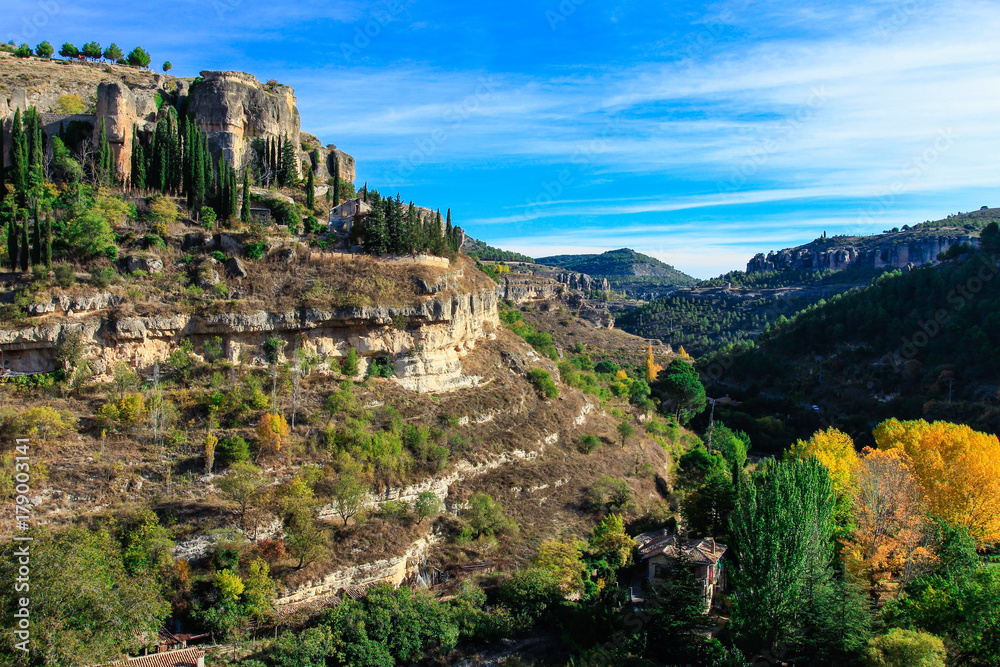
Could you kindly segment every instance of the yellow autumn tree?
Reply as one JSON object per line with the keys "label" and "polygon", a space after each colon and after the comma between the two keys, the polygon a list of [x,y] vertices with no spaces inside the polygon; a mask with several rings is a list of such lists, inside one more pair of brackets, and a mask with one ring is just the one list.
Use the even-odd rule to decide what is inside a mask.
{"label": "yellow autumn tree", "polygon": [[804,459],[810,456],[817,458],[829,471],[833,488],[838,497],[847,497],[851,491],[852,477],[858,464],[858,458],[852,438],[848,434],[831,427],[822,431],[818,431],[808,440],[799,440],[786,451],[786,459]]}
{"label": "yellow autumn tree", "polygon": [[896,449],[905,452],[912,461],[914,473],[926,493],[929,512],[954,524],[966,527],[979,544],[1000,540],[1000,441],[996,436],[977,432],[965,425],[959,425],[941,421],[929,423],[924,420],[902,421],[891,419],[880,424],[874,431],[875,441],[880,450]]}
{"label": "yellow autumn tree", "polygon": [[855,471],[852,492],[855,526],[844,546],[843,557],[847,570],[866,585],[872,598],[878,601],[893,593],[919,573],[922,567],[934,559],[925,507],[925,492],[915,476],[912,461],[906,453],[899,449],[875,450],[866,447]]}
{"label": "yellow autumn tree", "polygon": [[686,351],[683,346],[680,346],[678,353],[681,357],[686,358],[691,358],[689,354]]}
{"label": "yellow autumn tree", "polygon": [[656,381],[660,372],[662,371],[662,366],[656,363],[653,352],[651,342],[649,345],[645,361],[645,375],[647,382],[651,383]]}
{"label": "yellow autumn tree", "polygon": [[288,437],[290,433],[290,428],[287,422],[283,416],[277,413],[266,413],[261,417],[256,430],[260,445],[261,451],[271,454],[279,452]]}
{"label": "yellow autumn tree", "polygon": [[572,537],[566,540],[556,539],[550,539],[541,543],[533,560],[535,565],[551,573],[559,583],[564,595],[570,595],[579,591],[583,588],[583,576],[587,568],[582,559],[583,554],[582,549],[587,545],[582,541]]}

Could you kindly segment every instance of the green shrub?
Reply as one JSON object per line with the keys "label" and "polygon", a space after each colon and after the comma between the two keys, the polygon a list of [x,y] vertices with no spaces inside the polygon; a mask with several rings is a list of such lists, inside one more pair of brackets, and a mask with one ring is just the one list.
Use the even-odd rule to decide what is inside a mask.
{"label": "green shrub", "polygon": [[591,453],[600,447],[601,441],[599,437],[594,435],[585,435],[580,438],[578,445],[578,448],[581,453],[587,454]]}
{"label": "green shrub", "polygon": [[54,276],[56,285],[62,288],[66,288],[70,287],[74,284],[76,279],[75,270],[73,266],[65,263],[61,263],[56,265],[53,269]]}
{"label": "green shrub", "polygon": [[473,537],[488,535],[511,533],[517,533],[517,524],[505,515],[501,506],[490,496],[484,493],[476,493],[469,500],[468,508],[462,511],[462,516]]}
{"label": "green shrub", "polygon": [[614,361],[602,361],[595,366],[594,370],[600,374],[608,374],[612,375],[616,374],[621,369]]}
{"label": "green shrub", "polygon": [[559,394],[558,388],[552,378],[549,372],[542,369],[534,369],[528,372],[528,377],[542,396],[549,399],[557,398]]}
{"label": "green shrub", "polygon": [[341,373],[350,378],[356,377],[359,371],[358,356],[354,348],[350,348],[348,351],[346,356],[341,360],[340,365]]}
{"label": "green shrub", "polygon": [[395,375],[395,369],[390,359],[386,357],[375,357],[368,365],[366,373],[366,377],[378,377],[387,378]]}
{"label": "green shrub", "polygon": [[228,258],[223,252],[216,250],[211,253],[211,256],[217,261],[221,263],[226,262]]}
{"label": "green shrub", "polygon": [[633,508],[633,495],[631,489],[625,480],[605,475],[596,480],[585,492],[586,502],[590,509],[596,512],[608,511],[618,513],[627,512]]}
{"label": "green shrub", "polygon": [[208,206],[205,206],[201,209],[199,217],[202,225],[205,229],[214,229],[217,219],[217,215],[214,209]]}
{"label": "green shrub", "polygon": [[269,247],[264,242],[253,242],[245,245],[243,251],[245,258],[252,261],[256,261],[266,256]]}
{"label": "green shrub", "polygon": [[147,249],[152,248],[165,248],[166,244],[163,238],[155,234],[146,234],[141,240],[142,246]]}
{"label": "green shrub", "polygon": [[95,287],[102,289],[107,288],[110,284],[116,280],[118,275],[112,267],[105,267],[102,269],[95,269],[90,272],[90,283]]}
{"label": "green shrub", "polygon": [[218,443],[216,450],[216,459],[221,465],[226,466],[249,460],[250,454],[249,447],[246,441],[240,436],[232,436],[234,437],[224,439]]}

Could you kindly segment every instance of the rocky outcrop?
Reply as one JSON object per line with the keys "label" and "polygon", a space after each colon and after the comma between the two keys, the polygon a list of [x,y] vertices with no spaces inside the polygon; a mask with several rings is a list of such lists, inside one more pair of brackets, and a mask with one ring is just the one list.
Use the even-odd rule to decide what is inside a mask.
{"label": "rocky outcrop", "polygon": [[133,89],[121,82],[103,82],[98,85],[97,92],[96,115],[93,133],[93,138],[96,146],[102,121],[113,155],[118,179],[126,180],[130,177],[131,169],[132,135],[134,127],[143,131],[151,130],[155,124],[157,113],[155,98],[158,92],[155,88],[139,88]]}
{"label": "rocky outcrop", "polygon": [[918,266],[929,263],[937,263],[937,255],[953,245],[967,243],[978,246],[978,237],[956,234],[894,240],[888,239],[873,243],[865,239],[858,239],[858,243],[846,244],[815,243],[766,254],[756,254],[747,265],[747,273],[755,273],[780,270],[832,270],[839,271],[851,268],[903,268],[910,264]]}
{"label": "rocky outcrop", "polygon": [[[429,297],[417,306],[349,308],[339,310],[305,309],[278,313],[263,311],[209,315],[136,316],[111,313],[81,321],[64,318],[30,327],[0,330],[0,350],[12,371],[43,372],[51,371],[58,344],[78,332],[86,345],[85,355],[98,375],[105,374],[121,360],[144,371],[165,360],[182,338],[189,338],[199,350],[201,341],[220,336],[228,359],[249,358],[252,364],[265,365],[260,345],[270,337],[284,338],[289,355],[297,342],[333,365],[353,347],[359,355],[362,373],[375,358],[386,361],[395,368],[395,381],[414,391],[440,392],[475,385],[480,379],[464,375],[460,360],[482,339],[493,336],[499,325],[498,313],[499,289],[490,289],[476,293],[461,293]],[[205,279],[218,280],[218,272],[213,265]],[[51,306],[51,312],[70,310],[62,303]]]}
{"label": "rocky outcrop", "polygon": [[356,179],[355,159],[350,155],[339,150],[335,145],[331,144],[325,147],[313,147],[308,152],[308,158],[312,165],[318,182],[324,183],[331,179],[334,172],[339,166],[339,176],[341,180],[352,182]]}
{"label": "rocky outcrop", "polygon": [[610,284],[607,278],[594,278],[586,274],[578,273],[559,273],[556,277],[557,281],[568,286],[571,289],[586,291],[597,290],[610,290]]}
{"label": "rocky outcrop", "polygon": [[202,71],[200,81],[192,86],[188,94],[188,110],[208,136],[210,149],[215,156],[223,155],[240,169],[246,162],[251,140],[255,138],[288,139],[298,151],[300,140],[300,119],[293,88],[275,83],[261,84],[253,75],[232,71]]}
{"label": "rocky outcrop", "polygon": [[542,278],[524,274],[509,274],[504,276],[503,289],[505,298],[517,304],[535,300],[544,300],[556,298],[562,294],[565,288],[562,284],[552,279]]}

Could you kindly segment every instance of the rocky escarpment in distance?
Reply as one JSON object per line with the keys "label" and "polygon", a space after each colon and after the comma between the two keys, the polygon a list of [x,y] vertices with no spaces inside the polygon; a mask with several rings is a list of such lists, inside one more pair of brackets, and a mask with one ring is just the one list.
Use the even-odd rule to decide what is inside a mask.
{"label": "rocky escarpment in distance", "polygon": [[747,263],[747,273],[789,270],[826,270],[841,271],[853,268],[878,269],[904,268],[910,265],[919,266],[930,263],[936,263],[938,254],[957,244],[978,245],[978,237],[970,234],[950,233],[935,235],[917,235],[900,232],[870,237],[835,237],[817,240],[812,243],[767,254],[759,253]]}

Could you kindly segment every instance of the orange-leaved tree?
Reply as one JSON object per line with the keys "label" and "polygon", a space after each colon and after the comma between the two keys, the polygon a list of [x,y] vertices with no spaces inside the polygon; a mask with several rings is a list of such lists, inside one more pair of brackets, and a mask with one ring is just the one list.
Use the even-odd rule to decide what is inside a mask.
{"label": "orange-leaved tree", "polygon": [[894,592],[920,572],[921,568],[935,558],[930,543],[929,523],[925,511],[925,493],[914,473],[912,462],[905,452],[896,449],[876,450],[865,448],[854,475],[852,498],[856,524],[845,544],[843,553],[846,569],[865,583],[872,598],[877,601]]}
{"label": "orange-leaved tree", "polygon": [[290,433],[290,428],[287,422],[283,416],[277,413],[266,413],[261,417],[256,430],[260,445],[260,451],[265,454],[277,454],[285,443]]}
{"label": "orange-leaved tree", "polygon": [[903,451],[912,459],[915,475],[926,492],[929,512],[953,524],[966,527],[979,544],[1000,540],[1000,440],[994,435],[977,432],[967,426],[940,421],[929,423],[924,420],[902,421],[890,419],[876,427],[874,434],[878,449],[897,449]]}

